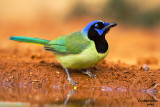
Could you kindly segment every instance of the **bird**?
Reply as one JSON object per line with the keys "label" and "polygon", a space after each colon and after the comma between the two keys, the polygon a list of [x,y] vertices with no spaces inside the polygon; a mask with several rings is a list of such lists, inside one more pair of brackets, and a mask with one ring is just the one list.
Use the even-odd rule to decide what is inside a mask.
{"label": "bird", "polygon": [[89,23],[89,24],[80,31],[77,31],[73,33],[66,35],[58,37],[51,41],[49,40],[42,39],[29,37],[17,36],[11,36],[10,39],[11,40],[23,42],[32,43],[36,44],[43,45],[45,50],[54,53],[55,56],[58,62],[61,64],[65,71],[67,75],[67,79],[71,85],[72,84],[74,86],[78,84],[71,78],[68,69],[75,69],[82,70],[82,72],[88,75],[92,78],[92,77],[96,77],[95,73],[94,75],[90,70],[86,69],[92,66],[93,66],[102,60],[106,57],[109,51],[109,46],[107,40],[105,39],[105,35],[111,30],[109,29],[117,25],[118,24],[114,22],[108,23],[101,20],[96,20]]}

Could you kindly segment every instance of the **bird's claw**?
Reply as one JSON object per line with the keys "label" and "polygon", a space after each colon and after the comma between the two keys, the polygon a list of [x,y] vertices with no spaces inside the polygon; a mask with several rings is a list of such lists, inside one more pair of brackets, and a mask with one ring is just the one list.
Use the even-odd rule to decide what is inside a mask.
{"label": "bird's claw", "polygon": [[91,78],[96,78],[97,76],[90,71],[88,70],[82,72],[86,74]]}
{"label": "bird's claw", "polygon": [[79,85],[73,80],[71,79],[73,78],[67,78],[67,79],[70,83],[70,84],[74,85],[72,86]]}
{"label": "bird's claw", "polygon": [[91,78],[95,78],[98,77],[94,74],[90,74],[89,77]]}

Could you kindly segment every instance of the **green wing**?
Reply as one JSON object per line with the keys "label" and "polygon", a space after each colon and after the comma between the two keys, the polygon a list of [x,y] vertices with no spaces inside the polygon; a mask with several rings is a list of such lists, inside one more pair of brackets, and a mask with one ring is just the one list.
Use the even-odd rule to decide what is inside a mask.
{"label": "green wing", "polygon": [[76,54],[80,53],[90,45],[90,41],[83,35],[81,31],[79,31],[74,33],[73,33],[69,35],[59,37],[45,45],[44,48],[45,46],[45,50],[60,54]]}

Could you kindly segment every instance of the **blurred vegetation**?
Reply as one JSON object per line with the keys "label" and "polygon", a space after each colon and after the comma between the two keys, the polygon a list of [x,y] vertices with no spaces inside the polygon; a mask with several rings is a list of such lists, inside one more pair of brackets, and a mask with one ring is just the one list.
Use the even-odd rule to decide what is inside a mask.
{"label": "blurred vegetation", "polygon": [[[127,25],[143,26],[146,27],[152,27],[160,24],[160,8],[154,8],[146,11],[139,9],[139,8],[136,4],[129,2],[128,2],[125,0],[110,0],[109,3],[104,4],[104,6],[102,8],[102,12],[94,14],[94,13],[89,12],[87,8],[85,8],[81,2],[77,3],[77,4],[73,10],[71,14],[71,16],[83,16],[81,15],[88,16],[98,16],[104,18],[115,20],[123,23]],[[142,5],[143,7],[143,2]]]}
{"label": "blurred vegetation", "polygon": [[84,5],[79,1],[76,5],[71,14],[71,16],[81,16],[89,14],[88,10],[84,7]]}
{"label": "blurred vegetation", "polygon": [[160,8],[156,8],[158,9],[155,9],[148,11],[144,13],[139,13],[139,15],[136,20],[133,20],[135,23],[137,20],[138,24],[145,26],[149,26],[147,27],[156,25],[160,24]]}
{"label": "blurred vegetation", "polygon": [[120,21],[126,24],[139,25],[149,27],[151,27],[155,25],[160,24],[160,8],[155,8],[151,10],[147,11],[141,11],[135,4],[127,2],[124,0],[110,0],[109,4],[108,4],[105,6],[103,14],[105,17],[109,15],[109,17],[114,17],[115,19]]}
{"label": "blurred vegetation", "polygon": [[102,16],[105,17],[111,17],[119,21],[128,23],[128,21],[129,23],[131,19],[135,18],[136,11],[134,11],[134,6],[129,3],[124,1],[125,0],[109,0],[111,1],[107,4],[105,4],[105,5],[102,11],[103,11]]}

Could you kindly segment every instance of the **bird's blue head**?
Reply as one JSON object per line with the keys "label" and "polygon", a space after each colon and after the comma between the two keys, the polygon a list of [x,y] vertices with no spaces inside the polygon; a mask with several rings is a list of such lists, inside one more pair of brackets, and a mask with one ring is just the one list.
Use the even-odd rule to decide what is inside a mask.
{"label": "bird's blue head", "polygon": [[107,52],[108,48],[108,44],[105,38],[105,34],[109,31],[111,27],[113,27],[117,25],[116,23],[107,23],[103,21],[97,20],[95,21],[93,21],[88,24],[82,31],[90,40],[94,41],[96,49],[98,53],[103,53]]}
{"label": "bird's blue head", "polygon": [[109,31],[111,27],[113,27],[117,25],[116,23],[107,23],[103,21],[99,20],[95,20],[97,21],[93,21],[91,22],[82,30],[84,34],[88,36],[88,38],[92,40],[92,39],[97,37],[99,36],[103,37],[101,36],[105,37],[105,34]]}

